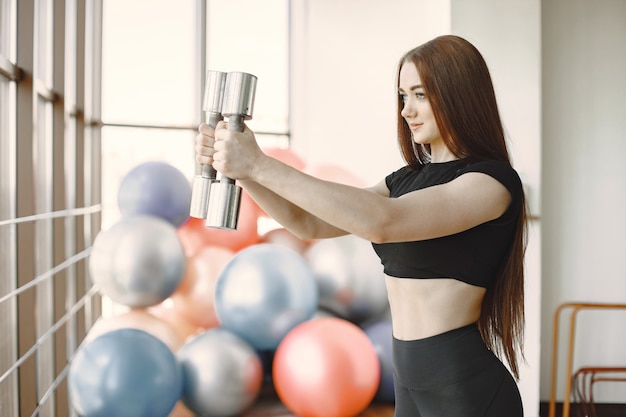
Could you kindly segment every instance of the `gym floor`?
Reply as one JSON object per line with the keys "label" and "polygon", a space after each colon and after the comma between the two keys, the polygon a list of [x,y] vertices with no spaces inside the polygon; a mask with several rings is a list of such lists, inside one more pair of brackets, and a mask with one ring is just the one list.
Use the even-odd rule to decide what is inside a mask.
{"label": "gym floor", "polygon": [[[244,413],[241,417],[296,417],[296,415],[291,412],[277,400],[261,400],[251,408],[248,412]],[[393,405],[383,404],[373,404],[357,417],[393,417],[394,411]]]}
{"label": "gym floor", "polygon": [[[281,403],[272,387],[268,384],[264,384],[259,398],[251,408],[239,417],[297,417],[292,413]],[[393,417],[394,413],[394,408],[393,404],[377,403],[374,402],[357,417]]]}

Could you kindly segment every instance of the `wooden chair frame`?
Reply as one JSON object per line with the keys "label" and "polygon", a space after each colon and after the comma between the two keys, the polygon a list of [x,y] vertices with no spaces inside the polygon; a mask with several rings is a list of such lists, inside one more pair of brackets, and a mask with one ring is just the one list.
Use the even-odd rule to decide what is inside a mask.
{"label": "wooden chair frame", "polygon": [[[584,415],[590,417],[597,417],[593,393],[594,384],[598,382],[626,382],[626,367],[580,367],[573,376],[573,395],[575,400],[582,406]],[[616,374],[624,374],[624,376],[619,376]],[[600,374],[605,376],[597,376]]]}
{"label": "wooden chair frame", "polygon": [[[572,393],[574,348],[575,342],[575,336],[578,312],[585,310],[626,310],[626,304],[596,303],[574,303],[568,302],[560,305],[556,310],[554,316],[552,354],[551,383],[549,409],[549,417],[556,417],[556,388],[558,361],[559,329],[562,312],[570,310],[567,356],[566,361],[566,375],[563,402],[562,417],[569,417],[570,409],[570,400]],[[602,372],[622,372],[626,372],[626,368],[612,367],[590,367],[586,368],[581,368],[580,372],[584,372],[592,374],[589,393],[593,402],[592,391],[592,386],[594,382],[614,380],[626,382],[626,378],[596,378],[595,374]]]}

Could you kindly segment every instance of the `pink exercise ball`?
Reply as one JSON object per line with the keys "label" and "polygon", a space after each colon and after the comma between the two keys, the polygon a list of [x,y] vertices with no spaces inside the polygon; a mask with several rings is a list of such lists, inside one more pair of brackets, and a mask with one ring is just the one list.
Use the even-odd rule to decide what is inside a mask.
{"label": "pink exercise ball", "polygon": [[260,209],[245,190],[242,190],[240,208],[237,227],[237,230],[225,230],[207,227],[205,220],[191,217],[181,226],[178,229],[178,235],[183,245],[187,256],[192,256],[205,246],[219,246],[236,252],[251,245],[258,243],[260,238],[258,232],[258,221],[260,214]]}
{"label": "pink exercise ball", "polygon": [[376,394],[380,379],[380,363],[374,347],[363,330],[354,324],[340,318],[319,318],[301,324],[292,330],[283,340],[275,352],[272,374],[275,388],[281,402],[295,414],[302,417],[353,417],[365,410]]}

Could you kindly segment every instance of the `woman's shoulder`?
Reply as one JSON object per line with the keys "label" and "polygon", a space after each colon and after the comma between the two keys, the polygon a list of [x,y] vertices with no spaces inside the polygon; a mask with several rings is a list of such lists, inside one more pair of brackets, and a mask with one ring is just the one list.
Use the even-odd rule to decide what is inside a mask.
{"label": "woman's shoulder", "polygon": [[388,186],[389,186],[408,177],[412,177],[416,175],[419,171],[415,169],[408,165],[406,165],[397,169],[386,176],[385,181]]}
{"label": "woman's shoulder", "polygon": [[498,160],[481,160],[483,161],[472,162],[468,163],[465,167],[460,170],[459,174],[474,172],[483,173],[492,177],[504,185],[511,193],[516,193],[522,189],[522,183],[519,174],[508,161]]}
{"label": "woman's shoulder", "polygon": [[477,162],[470,163],[463,169],[463,173],[476,172],[488,175],[504,185],[511,195],[511,203],[507,212],[510,215],[502,215],[507,219],[519,212],[520,207],[524,204],[524,191],[522,182],[518,173],[508,161],[496,160],[485,160]]}

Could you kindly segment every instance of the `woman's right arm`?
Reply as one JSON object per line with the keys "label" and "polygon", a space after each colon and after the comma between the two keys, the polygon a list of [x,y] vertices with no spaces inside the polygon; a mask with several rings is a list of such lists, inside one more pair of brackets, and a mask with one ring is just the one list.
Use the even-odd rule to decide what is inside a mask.
{"label": "woman's right arm", "polygon": [[343,230],[337,228],[313,215],[257,183],[249,180],[244,180],[239,182],[257,204],[272,218],[296,236],[302,239],[317,239],[337,237],[348,233]]}
{"label": "woman's right arm", "polygon": [[[310,213],[257,183],[250,180],[238,181],[253,199],[265,212],[269,216],[296,236],[302,239],[316,239],[336,237],[347,234],[347,232],[328,223],[323,221]],[[214,129],[204,123],[199,126],[199,133],[195,139],[196,161],[201,164],[212,164],[214,137]]]}

